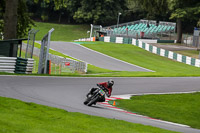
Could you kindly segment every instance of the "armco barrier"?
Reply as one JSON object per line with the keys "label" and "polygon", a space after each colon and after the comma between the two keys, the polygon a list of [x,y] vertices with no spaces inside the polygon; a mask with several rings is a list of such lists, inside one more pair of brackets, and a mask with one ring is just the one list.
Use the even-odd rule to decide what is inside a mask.
{"label": "armco barrier", "polygon": [[31,74],[33,69],[34,63],[34,59],[29,59],[31,58],[26,59],[18,57],[17,58],[15,57],[0,57],[0,72],[16,73]]}
{"label": "armco barrier", "polygon": [[14,57],[0,57],[0,72],[5,72],[14,73],[15,70],[16,60],[18,58]]}
{"label": "armco barrier", "polygon": [[[133,44],[134,45],[144,49],[155,54],[157,54],[161,56],[166,57],[170,59],[190,65],[198,67],[200,67],[200,60],[198,59],[187,56],[185,56],[180,54],[174,53],[176,52],[166,50],[161,48],[156,47],[144,42],[144,40],[139,40],[132,38],[127,38],[119,37],[115,38],[115,37],[106,36],[103,38],[98,39],[101,40],[105,42],[112,42],[110,41],[112,40],[116,40],[115,43]],[[153,40],[151,41],[155,41],[157,40]],[[122,41],[123,39],[123,43]],[[160,43],[160,40],[159,41]],[[113,42],[115,41],[112,41]]]}

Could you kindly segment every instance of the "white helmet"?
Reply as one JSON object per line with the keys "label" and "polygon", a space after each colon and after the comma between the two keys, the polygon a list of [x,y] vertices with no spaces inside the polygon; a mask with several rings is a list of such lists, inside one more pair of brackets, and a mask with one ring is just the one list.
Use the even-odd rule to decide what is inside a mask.
{"label": "white helmet", "polygon": [[108,82],[108,87],[112,87],[114,84],[114,82],[111,78]]}

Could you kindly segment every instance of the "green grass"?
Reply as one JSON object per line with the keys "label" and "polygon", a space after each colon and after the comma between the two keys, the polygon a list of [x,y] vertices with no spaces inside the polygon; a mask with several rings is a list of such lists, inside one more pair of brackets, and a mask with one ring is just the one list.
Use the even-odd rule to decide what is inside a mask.
{"label": "green grass", "polygon": [[[188,56],[195,58],[197,58],[198,60],[199,56],[199,51],[195,50],[183,50],[179,51],[174,51],[172,52],[178,53],[183,55]],[[177,43],[160,43],[160,45],[174,45],[181,46],[185,46],[185,44]]]}
{"label": "green grass", "polygon": [[199,128],[200,130],[200,92],[196,93],[186,94],[173,94],[153,95],[134,96],[129,100],[117,100],[116,102],[116,106],[135,113],[140,114],[151,117],[164,120],[188,125],[194,128]]}
{"label": "green grass", "polygon": [[174,52],[187,56],[199,59],[199,51],[195,50],[185,50],[183,51],[174,51]]}
{"label": "green grass", "polygon": [[[200,76],[200,68],[199,68],[182,63],[168,59],[169,58],[158,56],[160,55],[153,54],[138,47],[130,44],[119,44],[113,43],[97,42],[94,44],[80,44],[82,45],[92,49],[108,55],[127,62],[155,71],[156,72],[122,72],[110,74],[108,75],[110,76],[145,76],[152,77],[156,76],[165,77],[171,76],[169,77],[184,76]],[[108,76],[105,73],[104,76]]]}
{"label": "green grass", "polygon": [[88,64],[88,69],[87,74],[105,74],[103,73],[108,74],[113,73],[117,73],[120,71],[114,71],[110,70],[97,67],[93,65]]}
{"label": "green grass", "polygon": [[59,24],[47,23],[35,22],[36,25],[37,26],[32,28],[36,29],[40,31],[36,34],[36,40],[42,40],[42,39],[47,33],[51,28],[52,28],[56,29],[52,32],[51,38],[51,41],[73,41],[77,39],[84,38],[88,37],[87,31],[90,30],[90,25],[69,25]]}
{"label": "green grass", "polygon": [[143,126],[145,125],[131,123],[119,120],[103,118],[101,117],[86,115],[79,113],[74,113],[59,109],[31,103],[24,102],[17,100],[9,98],[0,97],[0,132],[3,133],[86,133],[90,132],[101,133],[103,132],[108,133],[134,133],[132,132],[139,133],[172,133],[174,132],[149,126]]}

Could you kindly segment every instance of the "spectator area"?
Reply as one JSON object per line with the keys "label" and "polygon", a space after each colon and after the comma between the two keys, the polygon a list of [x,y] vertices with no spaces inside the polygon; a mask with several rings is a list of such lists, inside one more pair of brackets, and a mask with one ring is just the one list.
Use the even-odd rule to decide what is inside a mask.
{"label": "spectator area", "polygon": [[107,35],[114,36],[126,36],[138,38],[157,38],[159,35],[164,34],[168,34],[175,33],[175,29],[176,23],[160,21],[157,25],[156,21],[150,20],[138,20],[140,21],[136,21],[122,24],[106,27],[104,27],[103,26],[102,31],[107,32]]}

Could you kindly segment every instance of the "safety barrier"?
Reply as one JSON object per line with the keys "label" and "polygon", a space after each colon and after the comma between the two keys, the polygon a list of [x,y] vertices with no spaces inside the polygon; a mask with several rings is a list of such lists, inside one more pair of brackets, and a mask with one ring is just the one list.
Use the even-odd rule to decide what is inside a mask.
{"label": "safety barrier", "polygon": [[144,49],[155,54],[157,54],[161,56],[166,57],[173,60],[184,63],[190,65],[198,67],[200,67],[200,60],[198,59],[187,56],[182,55],[174,52],[170,51],[160,48],[153,46],[147,43],[145,43],[139,40],[133,39],[132,40],[132,44]]}
{"label": "safety barrier", "polygon": [[95,41],[95,37],[90,37],[92,38],[83,38],[76,40],[73,41]]}
{"label": "safety barrier", "polygon": [[31,74],[33,69],[34,63],[34,59],[29,58],[27,59],[22,58],[18,57],[17,57],[15,69],[15,73],[24,74]]}
{"label": "safety barrier", "polygon": [[0,72],[16,73],[27,74],[31,74],[33,69],[34,63],[34,59],[29,59],[31,58],[26,59],[18,57],[0,57]]}
{"label": "safety barrier", "polygon": [[[139,40],[132,38],[116,37],[115,37],[106,36],[99,39],[101,41],[108,42],[121,43],[128,44],[132,44],[139,47],[144,49],[155,54],[157,54],[161,56],[166,57],[173,60],[184,63],[190,65],[198,67],[200,67],[200,60],[198,59],[187,56],[182,55],[177,53],[160,48],[157,47],[149,44],[143,41],[146,41],[144,40]],[[156,42],[160,41],[161,42],[160,40],[152,40],[152,42]]]}
{"label": "safety barrier", "polygon": [[14,57],[0,57],[0,72],[3,72],[14,73],[15,70],[16,60],[18,58]]}

